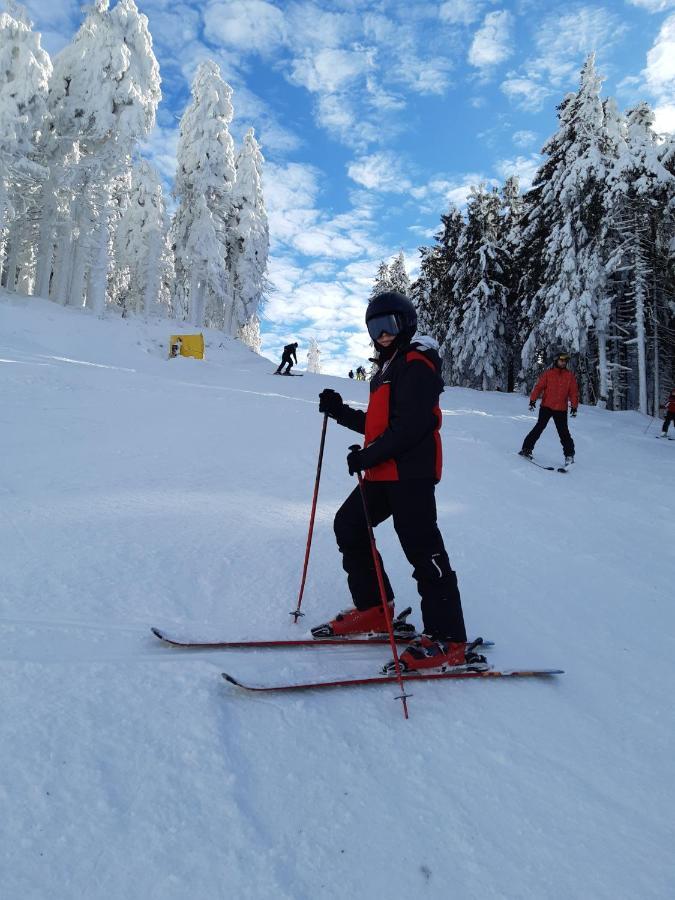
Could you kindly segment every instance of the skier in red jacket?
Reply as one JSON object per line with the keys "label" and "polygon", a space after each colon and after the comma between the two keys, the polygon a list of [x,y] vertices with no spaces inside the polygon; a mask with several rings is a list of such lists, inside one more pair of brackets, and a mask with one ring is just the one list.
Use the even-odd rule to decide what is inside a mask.
{"label": "skier in red jacket", "polygon": [[[367,412],[348,407],[337,392],[327,388],[320,393],[319,411],[331,417],[340,424],[365,436],[365,448],[350,452],[347,459],[350,474],[365,471],[364,486],[367,504],[373,527],[393,516],[394,527],[413,572],[421,599],[424,632],[400,656],[401,665],[408,670],[455,666],[485,667],[485,661],[468,646],[456,573],[452,569],[437,523],[435,487],[441,476],[441,412],[438,399],[443,389],[438,352],[430,339],[412,340],[418,324],[413,304],[403,293],[387,292],[377,295],[367,307],[366,325],[377,350],[379,371],[371,378]],[[330,623],[311,629],[315,637],[387,631],[360,490],[357,486],[335,515],[334,530],[355,607],[339,613]],[[393,614],[395,594],[383,569],[384,587]],[[395,620],[402,630],[406,627],[400,620]]]}
{"label": "skier in red jacket", "polygon": [[537,423],[524,439],[520,455],[531,459],[534,446],[552,417],[554,421],[563,449],[566,465],[574,462],[575,448],[567,423],[568,401],[572,417],[576,417],[578,404],[578,389],[575,377],[568,368],[569,354],[559,353],[552,367],[541,375],[530,396],[530,410],[534,410],[537,398],[542,397]]}
{"label": "skier in red jacket", "polygon": [[671,422],[675,424],[675,387],[670,391],[670,395],[665,405],[666,412],[662,429],[661,437],[667,437],[668,428]]}

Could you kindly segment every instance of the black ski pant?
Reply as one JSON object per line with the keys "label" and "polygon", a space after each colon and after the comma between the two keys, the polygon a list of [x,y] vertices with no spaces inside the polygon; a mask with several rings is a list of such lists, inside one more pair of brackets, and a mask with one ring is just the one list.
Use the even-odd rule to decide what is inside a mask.
{"label": "black ski pant", "polygon": [[[293,361],[290,357],[282,356],[281,362],[276,372],[278,374],[288,374],[293,366]],[[285,364],[287,366],[286,373],[282,373],[282,370]]]}
{"label": "black ski pant", "polygon": [[666,435],[668,431],[671,421],[675,426],[675,413],[668,412],[665,417],[662,429],[662,432]]}
{"label": "black ski pant", "polygon": [[522,450],[532,451],[537,441],[543,432],[551,418],[553,418],[562,446],[565,457],[575,455],[575,448],[573,440],[570,434],[567,422],[567,412],[556,410],[541,406],[539,411],[538,420],[534,427],[525,438],[523,444]]}
{"label": "black ski pant", "polygon": [[[433,478],[402,481],[364,481],[368,509],[373,527],[391,517],[403,550],[411,566],[421,600],[422,619],[425,633],[458,641],[467,640],[456,574],[451,567],[438,526]],[[334,529],[355,607],[362,610],[381,603],[378,583],[360,491],[357,486],[335,515]],[[393,600],[394,595],[388,576],[382,568],[387,599]]]}

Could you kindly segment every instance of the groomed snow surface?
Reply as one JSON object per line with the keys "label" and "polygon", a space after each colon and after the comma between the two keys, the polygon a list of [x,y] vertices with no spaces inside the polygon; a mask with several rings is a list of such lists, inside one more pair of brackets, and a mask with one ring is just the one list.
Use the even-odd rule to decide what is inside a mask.
{"label": "groomed snow surface", "polygon": [[[343,460],[355,435],[330,422],[302,623],[293,626],[321,429],[316,394],[330,385],[352,403],[366,403],[368,384],[323,376],[282,379],[271,376],[276,365],[229,339],[208,331],[206,360],[166,359],[166,343],[176,323],[106,318],[4,293],[0,298],[0,371],[2,447],[0,478],[0,810],[0,884],[7,900],[223,898],[459,898],[562,898],[665,898],[675,896],[673,665],[675,646],[674,443],[654,440],[659,425],[635,413],[612,413],[583,406],[572,424],[578,460],[568,475],[539,470],[515,455],[534,420],[525,397],[448,388],[443,396],[445,475],[437,493],[441,528],[460,581],[468,628],[498,643],[489,656],[498,667],[551,666],[567,670],[556,679],[414,683],[407,722],[392,686],[284,695],[247,695],[221,680],[222,670],[257,683],[371,674],[390,656],[386,647],[314,648],[302,651],[178,651],[161,645],[149,632],[153,624],[180,635],[212,638],[296,637],[349,603],[331,519],[353,484]],[[409,567],[388,522],[376,534],[401,608],[411,603],[419,626],[419,603]],[[537,445],[538,458],[558,465],[562,454],[552,424]]]}

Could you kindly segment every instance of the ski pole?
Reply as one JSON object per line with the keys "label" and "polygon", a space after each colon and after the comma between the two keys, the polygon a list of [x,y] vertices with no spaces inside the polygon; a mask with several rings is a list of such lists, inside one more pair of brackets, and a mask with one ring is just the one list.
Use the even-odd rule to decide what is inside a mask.
{"label": "ski pole", "polygon": [[299,617],[305,615],[300,610],[304,591],[311,545],[319,487],[327,426],[328,419],[328,415],[324,414],[320,445],[310,519],[308,535],[301,583],[297,605],[296,609],[290,613],[294,618],[294,623],[297,623]]}
{"label": "ski pole", "polygon": [[[407,695],[404,687],[397,646],[394,636],[392,623],[380,560],[376,545],[375,537],[367,505],[364,483],[361,473],[356,471],[358,481],[374,564],[391,647],[393,653],[395,670],[401,693],[396,699],[401,699],[403,705],[404,717],[408,720]],[[352,451],[361,449],[360,445],[353,445],[348,448]]]}

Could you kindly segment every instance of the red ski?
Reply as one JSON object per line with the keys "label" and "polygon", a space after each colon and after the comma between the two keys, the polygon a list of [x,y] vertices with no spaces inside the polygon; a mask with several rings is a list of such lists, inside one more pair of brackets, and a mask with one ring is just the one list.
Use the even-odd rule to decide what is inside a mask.
{"label": "red ski", "polygon": [[[171,637],[154,627],[150,630],[160,641],[173,647],[188,649],[279,649],[303,647],[314,647],[321,645],[341,646],[370,644],[379,645],[389,644],[389,637],[385,634],[362,635],[354,637],[300,638],[296,639],[223,641],[211,641],[183,640]],[[414,632],[395,636],[397,643],[409,643],[417,636]],[[493,641],[481,641],[480,646],[487,648],[493,646]]]}
{"label": "red ski", "polygon": [[[222,677],[231,684],[247,691],[266,692],[277,692],[346,687],[371,685],[376,684],[398,684],[397,675],[386,675],[325,681],[268,685],[257,685],[247,684],[226,673],[222,673]],[[564,670],[556,669],[533,669],[499,670],[488,669],[483,671],[461,670],[463,671],[402,673],[403,681],[428,680],[469,679],[517,677],[546,677],[563,674]]]}

